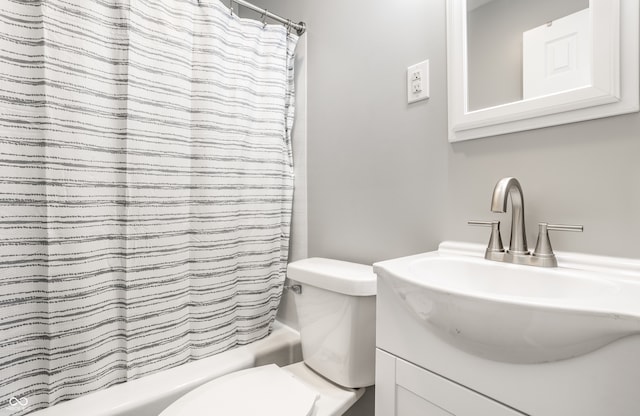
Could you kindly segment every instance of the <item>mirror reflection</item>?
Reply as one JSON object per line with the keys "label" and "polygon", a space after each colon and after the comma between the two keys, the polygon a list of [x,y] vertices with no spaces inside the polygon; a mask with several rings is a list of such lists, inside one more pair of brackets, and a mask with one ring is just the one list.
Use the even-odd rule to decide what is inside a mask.
{"label": "mirror reflection", "polygon": [[467,64],[468,112],[569,90],[591,85],[591,40],[589,14],[589,0],[467,0]]}

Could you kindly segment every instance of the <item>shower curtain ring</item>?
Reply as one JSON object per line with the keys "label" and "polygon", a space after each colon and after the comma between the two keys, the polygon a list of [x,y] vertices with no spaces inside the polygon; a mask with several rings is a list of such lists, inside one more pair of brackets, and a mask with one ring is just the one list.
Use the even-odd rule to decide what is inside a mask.
{"label": "shower curtain ring", "polygon": [[232,0],[230,0],[230,4],[229,6],[230,10],[230,14],[233,15],[234,11],[234,3],[236,3]]}
{"label": "shower curtain ring", "polygon": [[263,25],[263,27],[266,27],[267,23],[266,22],[267,15],[268,13],[268,9],[265,9],[263,13],[262,14],[261,18]]}

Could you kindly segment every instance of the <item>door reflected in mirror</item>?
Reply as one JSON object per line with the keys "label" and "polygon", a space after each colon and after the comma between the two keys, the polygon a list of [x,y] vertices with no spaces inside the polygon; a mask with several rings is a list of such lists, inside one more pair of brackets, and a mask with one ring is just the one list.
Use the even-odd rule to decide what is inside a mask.
{"label": "door reflected in mirror", "polygon": [[453,142],[551,126],[634,112],[640,108],[638,75],[640,42],[640,2],[636,0],[447,0],[448,100],[449,140]]}
{"label": "door reflected in mirror", "polygon": [[467,0],[467,108],[469,112],[563,92],[590,85],[592,81],[591,76],[592,49],[591,44],[591,26],[588,0]]}

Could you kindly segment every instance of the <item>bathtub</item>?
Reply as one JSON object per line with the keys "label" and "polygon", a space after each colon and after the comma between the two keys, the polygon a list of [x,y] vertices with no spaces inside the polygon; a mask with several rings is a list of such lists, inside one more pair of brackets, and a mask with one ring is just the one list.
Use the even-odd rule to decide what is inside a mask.
{"label": "bathtub", "polygon": [[182,395],[208,381],[237,370],[273,363],[282,366],[302,361],[299,333],[276,321],[271,334],[262,340],[213,356],[131,381],[41,410],[29,414],[29,416],[156,416],[170,404]]}

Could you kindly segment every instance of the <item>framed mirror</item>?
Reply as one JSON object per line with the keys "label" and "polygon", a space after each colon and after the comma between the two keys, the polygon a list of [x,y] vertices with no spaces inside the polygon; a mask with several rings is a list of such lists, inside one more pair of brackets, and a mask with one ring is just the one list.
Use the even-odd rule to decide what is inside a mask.
{"label": "framed mirror", "polygon": [[638,54],[639,42],[639,6],[636,0],[447,0],[448,89],[449,105],[449,141],[454,142],[634,112],[640,109],[638,96],[639,84]]}

